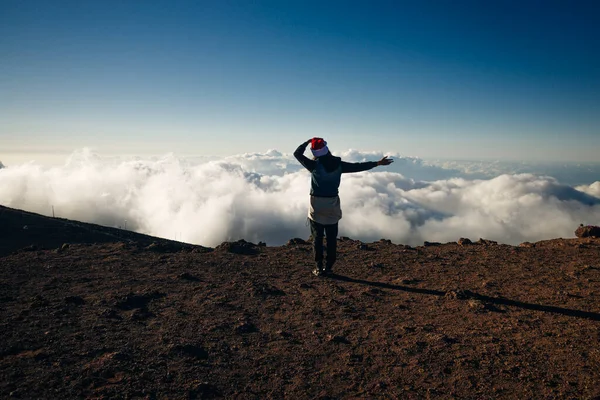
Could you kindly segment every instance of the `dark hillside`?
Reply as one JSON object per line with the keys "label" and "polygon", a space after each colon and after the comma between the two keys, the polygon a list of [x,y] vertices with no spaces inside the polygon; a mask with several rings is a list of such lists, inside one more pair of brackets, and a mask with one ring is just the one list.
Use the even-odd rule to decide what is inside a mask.
{"label": "dark hillside", "polygon": [[0,257],[17,250],[32,246],[41,249],[51,249],[60,247],[65,243],[101,243],[134,242],[141,246],[147,246],[153,243],[159,243],[164,246],[171,246],[177,248],[201,248],[201,246],[194,246],[184,243],[162,239],[125,230],[60,218],[51,218],[33,213],[6,207],[0,205]]}

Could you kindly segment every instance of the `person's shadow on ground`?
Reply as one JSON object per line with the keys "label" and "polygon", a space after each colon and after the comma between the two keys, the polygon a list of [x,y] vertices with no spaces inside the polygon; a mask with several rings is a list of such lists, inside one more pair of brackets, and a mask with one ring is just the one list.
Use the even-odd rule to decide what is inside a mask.
{"label": "person's shadow on ground", "polygon": [[[587,319],[596,321],[600,321],[600,313],[569,309],[560,307],[543,305],[523,302],[499,297],[493,297],[479,294],[471,291],[466,290],[459,293],[453,293],[453,298],[460,300],[467,300],[471,299],[481,301],[490,305],[501,305],[517,307],[531,310],[540,311]],[[397,290],[411,293],[415,293],[438,296],[442,297],[447,296],[450,292],[391,284],[382,282],[370,281],[349,277],[337,274],[332,274],[330,278],[336,280],[345,282],[354,283],[376,287],[382,289]],[[503,312],[503,310],[488,306],[489,311]]]}

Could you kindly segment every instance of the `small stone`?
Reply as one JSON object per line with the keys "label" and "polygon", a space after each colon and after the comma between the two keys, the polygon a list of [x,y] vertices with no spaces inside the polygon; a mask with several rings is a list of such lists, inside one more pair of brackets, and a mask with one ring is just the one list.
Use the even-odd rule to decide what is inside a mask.
{"label": "small stone", "polygon": [[292,239],[291,239],[285,244],[289,246],[292,245],[304,245],[308,243],[308,242],[300,238],[294,238]]}
{"label": "small stone", "polygon": [[486,308],[483,302],[479,301],[481,300],[470,299],[468,302],[469,307],[473,310],[476,311],[482,311]]}
{"label": "small stone", "polygon": [[350,342],[346,337],[338,335],[329,335],[328,338],[330,342],[342,344],[350,344]]}

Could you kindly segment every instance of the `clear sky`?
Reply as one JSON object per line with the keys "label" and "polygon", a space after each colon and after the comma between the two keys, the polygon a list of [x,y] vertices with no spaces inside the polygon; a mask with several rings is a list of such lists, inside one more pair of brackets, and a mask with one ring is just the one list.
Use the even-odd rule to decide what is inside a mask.
{"label": "clear sky", "polygon": [[594,1],[308,1],[285,0],[275,1],[124,1],[0,0],[0,161],[38,154],[62,154],[86,146],[106,154],[139,154],[226,155],[271,149],[292,152],[301,141],[313,136],[324,136],[332,149],[382,150],[426,158],[557,160],[600,161],[600,2]]}

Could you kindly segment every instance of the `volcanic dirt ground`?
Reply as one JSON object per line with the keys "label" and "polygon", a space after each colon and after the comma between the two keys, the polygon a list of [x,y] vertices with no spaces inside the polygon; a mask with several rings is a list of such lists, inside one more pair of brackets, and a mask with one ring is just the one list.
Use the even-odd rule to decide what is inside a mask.
{"label": "volcanic dirt ground", "polygon": [[241,241],[222,244],[213,250],[79,222],[51,218],[0,207],[0,398],[110,399],[115,398],[177,399],[202,398],[260,399],[440,398],[444,399],[531,398],[595,399],[600,397],[600,239],[560,239],[510,246],[483,240],[472,243],[427,244],[416,248],[383,241],[365,244],[345,237],[338,242],[339,258],[333,277],[321,278],[311,275],[311,244],[298,239],[280,247],[259,246]]}

